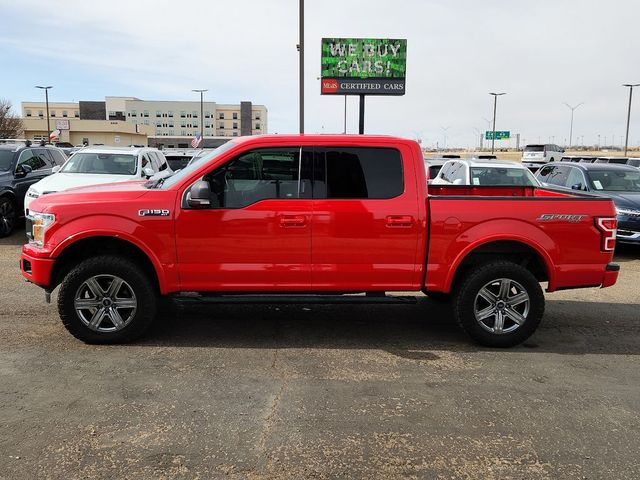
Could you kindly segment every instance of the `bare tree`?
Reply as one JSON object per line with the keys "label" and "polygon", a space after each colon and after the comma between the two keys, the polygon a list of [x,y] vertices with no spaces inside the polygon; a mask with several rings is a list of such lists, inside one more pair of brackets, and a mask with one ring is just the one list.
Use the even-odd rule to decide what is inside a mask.
{"label": "bare tree", "polygon": [[10,101],[2,99],[0,99],[0,138],[18,138],[23,132],[23,126],[22,119],[12,112],[12,106]]}

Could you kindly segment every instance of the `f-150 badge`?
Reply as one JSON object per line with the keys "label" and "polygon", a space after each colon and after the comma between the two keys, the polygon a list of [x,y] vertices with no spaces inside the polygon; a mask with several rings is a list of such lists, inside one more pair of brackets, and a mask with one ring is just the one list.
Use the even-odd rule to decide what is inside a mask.
{"label": "f-150 badge", "polygon": [[137,212],[139,216],[169,216],[170,212],[168,209],[141,209]]}
{"label": "f-150 badge", "polygon": [[572,214],[543,214],[536,219],[539,221],[564,221],[573,223],[577,223],[583,220],[588,215]]}

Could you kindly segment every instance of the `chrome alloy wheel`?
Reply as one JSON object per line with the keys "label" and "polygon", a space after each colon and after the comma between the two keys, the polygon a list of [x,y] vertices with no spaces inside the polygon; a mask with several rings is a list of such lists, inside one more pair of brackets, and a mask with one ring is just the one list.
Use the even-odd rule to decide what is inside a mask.
{"label": "chrome alloy wheel", "polygon": [[516,330],[526,322],[530,307],[530,299],[528,294],[521,284],[513,280],[501,277],[486,284],[477,293],[474,303],[474,312],[476,320],[482,328],[491,333],[498,334],[507,334]]}
{"label": "chrome alloy wheel", "polygon": [[129,284],[117,276],[104,274],[93,276],[81,284],[76,293],[74,301],[75,310],[79,319],[91,330],[102,333],[118,331],[126,327],[134,317],[137,309],[137,300],[134,292]]}

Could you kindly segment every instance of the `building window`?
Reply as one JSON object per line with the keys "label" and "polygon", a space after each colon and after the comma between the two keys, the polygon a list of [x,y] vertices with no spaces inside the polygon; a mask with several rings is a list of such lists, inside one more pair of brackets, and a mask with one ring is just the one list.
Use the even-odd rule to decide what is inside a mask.
{"label": "building window", "polygon": [[261,127],[260,122],[256,122],[255,124],[255,128],[256,130],[260,130]]}
{"label": "building window", "polygon": [[173,136],[174,135],[174,131],[173,130],[169,130],[168,134],[169,136]]}
{"label": "building window", "polygon": [[193,114],[193,118],[198,118],[198,115],[196,111],[193,111],[192,114]]}
{"label": "building window", "polygon": [[32,114],[31,110],[26,110],[26,115],[27,117],[31,117],[32,115]]}
{"label": "building window", "polygon": [[173,128],[174,127],[174,123],[172,122],[170,122],[169,125],[170,128]]}
{"label": "building window", "polygon": [[156,127],[161,127],[162,125],[163,124],[159,121],[156,122]]}
{"label": "building window", "polygon": [[219,115],[219,119],[222,120],[225,118],[224,113],[225,112],[220,112]]}
{"label": "building window", "polygon": [[79,118],[80,116],[78,111],[74,111],[74,116],[75,118]]}
{"label": "building window", "polygon": [[238,124],[237,122],[233,122],[233,127],[234,131],[236,129],[238,129]]}
{"label": "building window", "polygon": [[41,117],[45,116],[43,115],[43,111],[41,110],[39,110],[38,116]]}
{"label": "building window", "polygon": [[238,132],[234,131],[233,134],[234,138],[236,136],[238,136]]}
{"label": "building window", "polygon": [[207,111],[206,113],[205,111],[205,118],[211,118],[211,113]]}
{"label": "building window", "polygon": [[193,128],[198,128],[198,123],[194,123],[193,126]]}
{"label": "building window", "polygon": [[238,115],[237,112],[233,112],[232,117],[232,119],[236,120],[238,119]]}
{"label": "building window", "polygon": [[171,111],[168,112],[168,117],[171,118],[173,118],[173,112]]}
{"label": "building window", "polygon": [[144,117],[149,117],[149,113],[148,110],[144,110]]}
{"label": "building window", "polygon": [[161,111],[156,111],[156,117],[159,118],[161,117]]}
{"label": "building window", "polygon": [[186,118],[186,113],[185,111],[181,111],[180,113],[180,117],[182,118]]}
{"label": "building window", "polygon": [[137,117],[137,112],[136,110],[132,110],[131,115],[133,117]]}
{"label": "building window", "polygon": [[191,114],[187,114],[187,118],[192,118],[192,115]]}
{"label": "building window", "polygon": [[145,125],[149,125],[149,120],[147,119],[145,119],[144,122]]}
{"label": "building window", "polygon": [[182,121],[181,123],[181,127],[184,127],[182,128],[186,127],[186,122]]}
{"label": "building window", "polygon": [[56,117],[56,111],[52,110],[50,112],[50,116],[52,117]]}
{"label": "building window", "polygon": [[255,118],[256,120],[260,120],[261,119],[261,115],[260,112],[255,112]]}
{"label": "building window", "polygon": [[199,132],[194,130],[193,133],[193,135],[194,137],[198,135],[199,133]]}
{"label": "building window", "polygon": [[156,133],[157,135],[161,135],[161,131],[158,127],[158,129],[156,129]]}
{"label": "building window", "polygon": [[225,126],[224,122],[219,122],[219,127],[220,129],[224,129],[225,127]]}
{"label": "building window", "polygon": [[68,116],[68,111],[64,110],[62,112],[62,116],[65,118],[69,117]]}
{"label": "building window", "polygon": [[181,136],[186,136],[186,130],[181,130]]}

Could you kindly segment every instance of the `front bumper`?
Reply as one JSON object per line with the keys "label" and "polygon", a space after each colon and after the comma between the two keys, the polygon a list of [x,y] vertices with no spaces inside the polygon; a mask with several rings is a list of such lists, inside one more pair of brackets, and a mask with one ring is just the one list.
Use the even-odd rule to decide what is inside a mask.
{"label": "front bumper", "polygon": [[20,267],[22,275],[29,281],[43,288],[48,289],[51,284],[51,275],[55,260],[50,258],[38,257],[34,253],[29,245],[24,245],[23,248],[20,259]]}
{"label": "front bumper", "polygon": [[616,241],[619,243],[631,243],[640,244],[640,216],[632,215],[617,215],[618,227],[616,237]]}

